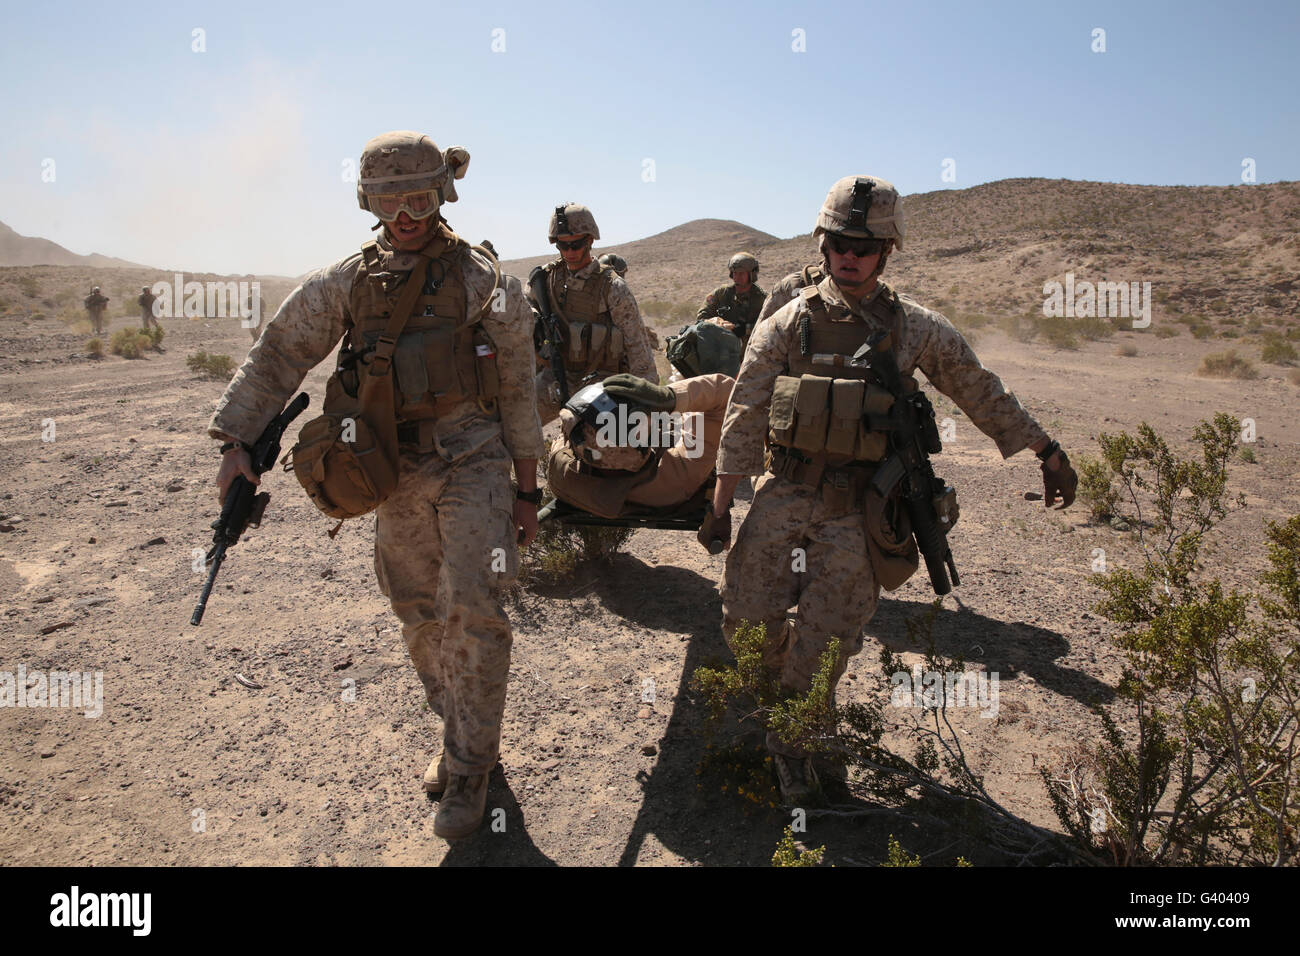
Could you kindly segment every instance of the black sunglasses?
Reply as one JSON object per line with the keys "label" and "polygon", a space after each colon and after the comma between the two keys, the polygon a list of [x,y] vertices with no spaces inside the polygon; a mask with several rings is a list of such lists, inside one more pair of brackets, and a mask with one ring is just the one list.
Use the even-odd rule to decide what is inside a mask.
{"label": "black sunglasses", "polygon": [[591,241],[589,237],[584,237],[578,240],[570,241],[556,240],[556,245],[559,250],[564,251],[577,251],[587,246]]}
{"label": "black sunglasses", "polygon": [[846,237],[838,234],[828,233],[828,245],[836,253],[842,255],[851,253],[858,258],[863,258],[880,253],[884,249],[887,239],[877,238],[870,238],[862,239]]}

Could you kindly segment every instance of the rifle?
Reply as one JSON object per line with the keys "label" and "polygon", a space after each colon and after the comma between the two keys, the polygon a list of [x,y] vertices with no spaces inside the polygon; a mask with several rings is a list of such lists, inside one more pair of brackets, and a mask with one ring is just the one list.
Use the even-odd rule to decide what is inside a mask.
{"label": "rifle", "polygon": [[[213,545],[204,559],[210,570],[190,623],[195,626],[200,624],[212,589],[228,548],[236,544],[248,527],[260,527],[260,523],[270,496],[267,492],[256,493],[256,486],[240,473],[229,487],[219,518],[210,525],[214,531]],[[281,438],[285,429],[309,404],[309,395],[303,391],[267,425],[249,453],[254,474],[262,475],[273,466],[279,454]]]}
{"label": "rifle", "polygon": [[919,550],[924,557],[934,592],[938,595],[948,594],[960,581],[946,537],[949,527],[946,515],[941,514],[937,504],[954,491],[944,480],[936,477],[928,457],[942,450],[932,404],[922,391],[905,394],[900,373],[887,332],[876,331],[853,357],[854,364],[866,363],[875,371],[884,387],[896,397],[888,416],[889,445],[892,453],[877,469],[871,481],[872,487],[886,499],[900,481],[905,505]]}
{"label": "rifle", "polygon": [[561,404],[569,402],[570,394],[563,360],[561,339],[558,320],[551,308],[546,271],[543,266],[536,266],[529,275],[529,287],[538,306],[544,338],[542,343],[559,391]]}

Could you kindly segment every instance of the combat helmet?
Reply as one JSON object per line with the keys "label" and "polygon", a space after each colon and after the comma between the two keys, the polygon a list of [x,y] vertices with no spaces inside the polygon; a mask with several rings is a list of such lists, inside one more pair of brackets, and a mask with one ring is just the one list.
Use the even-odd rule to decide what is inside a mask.
{"label": "combat helmet", "polygon": [[757,277],[759,270],[759,264],[757,260],[751,253],[745,252],[738,252],[729,259],[728,266],[728,276],[738,269],[744,269],[749,271],[750,275],[750,281],[754,281]]}
{"label": "combat helmet", "polygon": [[590,235],[595,241],[600,238],[599,230],[591,210],[583,205],[571,202],[557,205],[550,218],[548,240],[553,243],[562,235]]}
{"label": "combat helmet", "polygon": [[[627,413],[638,410],[632,403],[621,402],[607,391],[602,382],[596,382],[581,389],[570,397],[561,412],[562,428],[575,458],[601,470],[636,473],[641,470],[656,453],[653,448],[601,443],[599,433],[611,416],[627,421]],[[626,409],[620,417],[620,405]]]}
{"label": "combat helmet", "polygon": [[606,265],[614,269],[620,277],[625,277],[628,270],[628,265],[625,259],[618,255],[612,253],[608,253],[600,256],[599,261],[602,265]]}
{"label": "combat helmet", "polygon": [[[403,208],[414,219],[423,219],[436,213],[441,204],[458,200],[453,180],[464,178],[470,157],[465,147],[453,146],[441,151],[428,136],[412,131],[392,131],[373,138],[365,146],[361,154],[357,190],[358,206],[385,221],[393,221]],[[403,198],[394,208],[382,209],[378,198],[385,196]]]}
{"label": "combat helmet", "polygon": [[905,232],[902,201],[895,187],[885,180],[871,176],[849,176],[839,180],[831,188],[817,218],[814,237],[829,232],[853,238],[872,238],[893,239],[896,247],[902,251]]}

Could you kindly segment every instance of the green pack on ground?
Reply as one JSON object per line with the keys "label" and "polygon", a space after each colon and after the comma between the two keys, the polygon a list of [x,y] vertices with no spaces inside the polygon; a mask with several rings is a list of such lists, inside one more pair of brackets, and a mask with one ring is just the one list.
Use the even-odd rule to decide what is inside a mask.
{"label": "green pack on ground", "polygon": [[693,377],[706,374],[722,373],[734,378],[737,374],[741,363],[743,345],[739,337],[718,325],[708,321],[700,321],[682,328],[678,335],[669,337],[666,346],[666,354],[669,361],[684,377]]}

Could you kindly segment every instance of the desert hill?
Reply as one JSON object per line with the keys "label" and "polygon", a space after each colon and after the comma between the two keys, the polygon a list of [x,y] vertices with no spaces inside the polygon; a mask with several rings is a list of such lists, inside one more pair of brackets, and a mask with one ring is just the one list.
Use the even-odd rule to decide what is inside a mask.
{"label": "desert hill", "polygon": [[[1153,323],[1188,313],[1243,317],[1295,316],[1300,307],[1300,237],[1293,226],[1300,211],[1300,182],[1226,187],[1147,186],[1045,179],[1009,179],[965,189],[906,195],[907,248],[891,257],[886,277],[901,290],[957,320],[963,314],[1021,314],[1041,309],[1043,284],[1069,272],[1089,281],[1150,281],[1155,304]],[[702,219],[635,242],[597,248],[598,253],[614,251],[629,261],[628,281],[641,302],[665,315],[669,307],[698,306],[706,294],[726,279],[725,266],[730,254],[746,248],[760,259],[760,284],[766,287],[818,257],[811,233],[781,240],[738,223]],[[547,257],[504,261],[506,270],[522,276]],[[809,209],[810,228],[817,209]]]}
{"label": "desert hill", "polygon": [[64,265],[79,265],[94,268],[146,268],[128,261],[95,253],[87,255],[76,254],[58,244],[43,238],[22,236],[0,221],[0,266]]}

